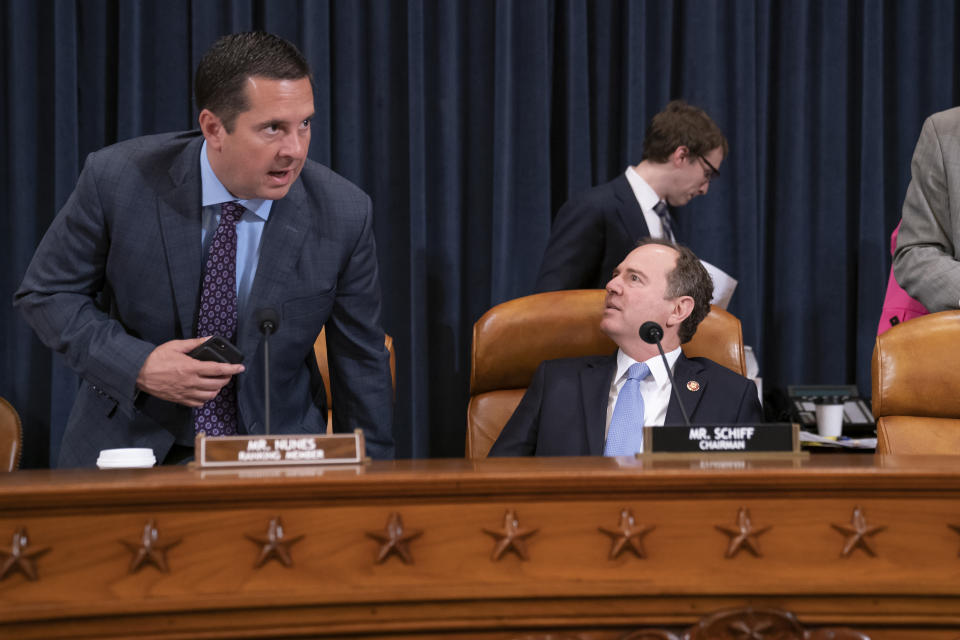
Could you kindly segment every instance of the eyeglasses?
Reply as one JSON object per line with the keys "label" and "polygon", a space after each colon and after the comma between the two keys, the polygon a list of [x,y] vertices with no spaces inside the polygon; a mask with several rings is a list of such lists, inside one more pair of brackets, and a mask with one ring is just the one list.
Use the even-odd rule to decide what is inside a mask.
{"label": "eyeglasses", "polygon": [[708,171],[705,171],[705,176],[708,182],[718,177],[720,173],[718,169],[711,164],[703,155],[696,156],[701,160],[702,160],[708,169]]}

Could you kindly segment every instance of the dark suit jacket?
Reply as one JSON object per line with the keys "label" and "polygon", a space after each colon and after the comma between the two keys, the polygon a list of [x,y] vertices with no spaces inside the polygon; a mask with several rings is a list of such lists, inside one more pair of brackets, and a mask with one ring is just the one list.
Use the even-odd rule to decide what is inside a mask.
{"label": "dark suit jacket", "polygon": [[[90,154],[73,193],[42,239],[14,301],[45,344],[65,355],[67,363],[84,380],[67,423],[58,466],[93,465],[101,448],[149,446],[161,461],[174,443],[191,444],[193,433],[191,409],[137,392],[135,379],[148,354],[161,342],[194,337],[202,271],[200,149],[203,139],[198,131],[136,138]],[[246,372],[237,379],[241,433],[264,433],[262,336],[253,318],[258,309],[269,307],[280,313],[279,329],[271,338],[271,428],[278,433],[320,432],[325,427],[324,388],[313,356],[313,342],[326,323],[332,393],[337,399],[334,429],[340,433],[363,427],[370,456],[392,458],[392,388],[380,317],[380,296],[370,199],[361,190],[327,168],[309,160],[286,197],[274,203],[262,235],[258,268],[244,312],[238,320],[237,345],[245,355]]]}
{"label": "dark suit jacket", "polygon": [[558,212],[552,226],[550,238],[541,265],[534,292],[559,290],[604,288],[613,271],[630,251],[635,248],[638,241],[649,234],[642,210],[625,175],[621,174],[612,181],[592,188],[571,198]]}
{"label": "dark suit jacket", "polygon": [[[603,454],[609,388],[616,371],[616,354],[609,356],[597,356],[544,361],[537,370],[526,393],[490,451],[490,456],[567,456]],[[763,420],[756,387],[753,382],[705,358],[687,358],[681,354],[673,370],[679,393],[692,422],[757,424]],[[671,396],[665,420],[666,424],[683,424],[683,417],[675,397]],[[686,386],[689,381],[699,382],[699,390],[693,392]]]}

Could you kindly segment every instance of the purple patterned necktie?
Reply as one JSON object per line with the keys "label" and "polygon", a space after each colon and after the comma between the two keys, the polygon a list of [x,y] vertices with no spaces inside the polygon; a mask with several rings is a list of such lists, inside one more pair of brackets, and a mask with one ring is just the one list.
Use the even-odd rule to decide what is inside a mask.
{"label": "purple patterned necktie", "polygon": [[[237,324],[236,268],[237,238],[236,225],[244,211],[243,207],[234,201],[221,204],[221,217],[209,249],[203,281],[197,327],[197,337],[219,335],[235,343]],[[194,422],[196,433],[205,432],[207,436],[235,435],[237,431],[237,400],[235,377],[219,391],[218,396],[194,411]]]}

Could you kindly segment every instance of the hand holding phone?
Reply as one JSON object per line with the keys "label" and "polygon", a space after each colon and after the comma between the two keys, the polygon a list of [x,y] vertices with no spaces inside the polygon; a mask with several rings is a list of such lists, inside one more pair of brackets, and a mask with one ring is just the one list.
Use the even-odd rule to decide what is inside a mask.
{"label": "hand holding phone", "polygon": [[230,364],[240,364],[245,359],[241,351],[228,340],[220,336],[213,336],[187,354],[187,355],[199,360],[225,363]]}

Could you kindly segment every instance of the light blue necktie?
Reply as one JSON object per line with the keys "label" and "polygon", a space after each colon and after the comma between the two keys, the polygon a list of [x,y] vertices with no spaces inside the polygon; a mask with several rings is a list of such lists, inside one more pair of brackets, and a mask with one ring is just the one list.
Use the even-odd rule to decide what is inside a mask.
{"label": "light blue necktie", "polygon": [[640,382],[650,374],[650,370],[646,363],[635,363],[628,369],[628,378],[623,385],[617,399],[609,427],[604,452],[604,456],[620,456],[631,455],[643,450],[644,403],[640,388]]}

